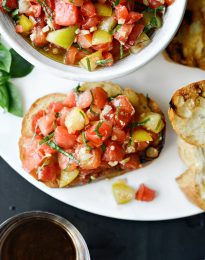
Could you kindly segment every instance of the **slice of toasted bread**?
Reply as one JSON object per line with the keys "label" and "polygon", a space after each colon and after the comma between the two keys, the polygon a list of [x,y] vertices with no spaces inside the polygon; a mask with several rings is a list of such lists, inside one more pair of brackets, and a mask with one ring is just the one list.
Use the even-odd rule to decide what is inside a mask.
{"label": "slice of toasted bread", "polygon": [[[143,94],[139,94],[131,89],[122,89],[119,85],[109,82],[98,82],[94,83],[85,83],[81,85],[79,91],[83,92],[84,91],[98,86],[103,88],[107,92],[109,97],[114,97],[120,94],[125,94],[138,112],[139,109],[140,113],[152,111],[153,112],[159,113],[164,117],[164,116],[156,102],[149,98],[146,98]],[[19,142],[19,146],[20,156],[21,161],[24,161],[27,155],[26,153],[26,149],[24,149],[24,142],[25,138],[34,136],[31,128],[32,122],[32,117],[40,110],[46,110],[51,102],[63,102],[67,96],[65,94],[55,93],[43,97],[39,99],[33,104],[24,117],[22,124],[22,128],[21,135]],[[103,170],[99,168],[93,176],[92,181],[100,180],[101,179],[115,177],[130,171],[131,170],[122,170],[118,165],[109,169]],[[69,186],[74,186],[84,184],[83,179],[78,176]],[[162,133],[162,138],[159,144],[159,154],[163,146],[164,142],[165,128]],[[58,183],[56,180],[52,182],[45,182],[46,185],[50,187],[58,187]],[[146,156],[143,154],[142,163],[147,162]],[[31,174],[35,176],[35,174]]]}
{"label": "slice of toasted bread", "polygon": [[194,204],[201,208],[201,209],[205,210],[204,189],[204,187],[202,191],[203,182],[205,174],[205,170],[203,169],[197,169],[196,167],[192,167],[187,170],[180,176],[176,179],[177,182],[180,188],[188,199]]}
{"label": "slice of toasted bread", "polygon": [[204,139],[205,133],[205,81],[196,82],[191,84],[176,91],[173,96],[170,102],[170,107],[168,112],[170,120],[174,129],[179,136],[186,142],[193,145],[198,146],[205,146],[205,137]]}

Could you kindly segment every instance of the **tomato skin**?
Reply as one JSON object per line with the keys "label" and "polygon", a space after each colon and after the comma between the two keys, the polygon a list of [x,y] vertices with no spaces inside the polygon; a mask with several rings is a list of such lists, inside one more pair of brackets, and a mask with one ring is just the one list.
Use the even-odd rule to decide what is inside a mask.
{"label": "tomato skin", "polygon": [[66,116],[70,113],[71,109],[72,108],[65,107],[60,111],[59,115],[60,123],[61,126],[65,126],[65,120]]}
{"label": "tomato skin", "polygon": [[54,102],[50,103],[50,104],[48,108],[48,111],[49,113],[52,112],[56,113],[61,111],[63,108],[63,104],[60,102]]}
{"label": "tomato skin", "polygon": [[78,52],[78,49],[76,47],[72,46],[67,50],[67,52],[65,58],[65,63],[69,65],[74,65],[76,62],[76,56]]}
{"label": "tomato skin", "polygon": [[46,136],[54,130],[54,126],[55,116],[54,114],[48,114],[42,117],[38,120],[38,124],[41,132],[44,136]]}
{"label": "tomato skin", "polygon": [[[61,170],[66,170],[64,169],[71,171],[75,170],[77,168],[77,164],[71,160],[69,160],[71,159],[61,153],[58,153],[58,160],[59,166]],[[74,153],[74,150],[70,149],[65,151],[69,153]]]}
{"label": "tomato skin", "polygon": [[124,142],[126,138],[126,136],[127,136],[125,132],[117,127],[113,127],[112,136],[111,140],[120,142]]}
{"label": "tomato skin", "polygon": [[82,6],[84,2],[84,0],[64,0],[64,2],[72,4],[76,6]]}
{"label": "tomato skin", "polygon": [[109,142],[106,148],[106,150],[104,154],[103,159],[104,160],[108,162],[115,161],[119,161],[123,160],[125,153],[124,149],[123,149],[121,144],[120,144],[116,142],[112,141],[110,142]]}
{"label": "tomato skin", "polygon": [[119,20],[124,20],[124,22],[125,22],[129,14],[127,9],[126,6],[120,4],[116,6],[115,9],[116,18],[119,22]]}
{"label": "tomato skin", "polygon": [[129,161],[124,164],[121,165],[121,168],[124,169],[132,169],[130,170],[134,169],[137,169],[141,167],[140,160],[139,161],[139,156],[136,154],[132,154],[128,157],[130,158]]}
{"label": "tomato skin", "polygon": [[175,2],[175,0],[165,0],[165,4],[168,6],[169,6]]}
{"label": "tomato skin", "polygon": [[38,126],[37,128],[36,124],[38,123],[38,120],[46,114],[45,110],[41,110],[37,112],[32,118],[32,131],[33,133],[36,132],[36,134],[40,134],[40,130]]}
{"label": "tomato skin", "polygon": [[144,201],[148,202],[154,200],[154,199],[156,196],[156,192],[143,184],[141,184],[135,195],[136,200]]}
{"label": "tomato skin", "polygon": [[120,43],[125,44],[134,26],[133,24],[123,24],[114,34],[114,38],[120,42]]}
{"label": "tomato skin", "polygon": [[92,17],[96,16],[97,12],[96,13],[96,9],[93,3],[89,2],[84,3],[81,7],[81,11],[82,15],[88,17]]}
{"label": "tomato skin", "polygon": [[65,100],[63,104],[68,107],[71,108],[76,106],[76,96],[73,90],[71,90],[67,95]]}
{"label": "tomato skin", "polygon": [[132,24],[136,22],[142,18],[143,16],[143,14],[137,12],[131,11],[131,13],[130,11],[126,21],[127,24]]}
{"label": "tomato skin", "polygon": [[99,137],[95,131],[95,130],[98,125],[100,121],[99,121],[94,124],[95,125],[90,126],[86,129],[85,136],[87,140],[91,142],[95,147],[97,147],[101,146],[104,141],[110,137],[112,130],[112,126],[111,122],[105,121],[102,123],[98,130],[99,134],[103,137]]}
{"label": "tomato skin", "polygon": [[77,102],[79,107],[83,109],[84,109],[90,106],[92,102],[92,95],[90,90],[86,90],[86,91],[79,95],[78,100]]}
{"label": "tomato skin", "polygon": [[41,15],[42,10],[41,6],[37,3],[38,4],[31,4],[30,8],[29,9],[27,13],[26,11],[26,15],[28,16],[32,16],[36,18],[40,17]]}
{"label": "tomato skin", "polygon": [[154,9],[155,9],[165,4],[163,3],[166,1],[162,0],[148,0],[149,4],[149,7],[153,8]]}
{"label": "tomato skin", "polygon": [[32,38],[32,42],[35,46],[39,47],[43,47],[47,44],[48,44],[46,37],[47,37],[47,33],[45,33],[43,32],[41,27],[39,26],[37,26],[33,28],[32,33],[33,37]]}
{"label": "tomato skin", "polygon": [[60,169],[58,163],[56,159],[51,159],[48,165],[46,165],[42,168],[40,167],[38,171],[37,169],[38,180],[45,182],[50,181],[55,181],[57,177],[60,173]]}
{"label": "tomato skin", "polygon": [[112,50],[113,48],[112,42],[108,43],[100,44],[97,45],[93,45],[92,48],[97,51],[98,50],[102,50],[103,52]]}
{"label": "tomato skin", "polygon": [[[90,110],[89,108],[86,113],[88,117],[89,121],[95,121],[99,120],[100,115],[101,111],[97,106],[93,105],[92,105]],[[93,112],[91,112],[91,109],[92,109]]]}
{"label": "tomato skin", "polygon": [[71,148],[75,145],[76,137],[77,139],[76,135],[70,134],[68,132],[67,128],[63,126],[57,126],[54,133],[54,139],[56,143],[56,144],[65,149]]}
{"label": "tomato skin", "polygon": [[[85,35],[81,34],[78,34],[77,39],[78,44],[83,48],[86,49],[90,48],[92,45],[92,34],[90,33]],[[87,53],[86,54],[87,56]]]}
{"label": "tomato skin", "polygon": [[135,151],[138,152],[145,150],[149,145],[149,142],[138,142],[136,143],[135,144]]}
{"label": "tomato skin", "polygon": [[[56,150],[55,150],[49,146],[45,143],[41,145],[39,145],[38,151],[44,155],[45,156],[49,154],[51,155],[56,153]],[[39,143],[41,140],[43,139],[39,139]]]}
{"label": "tomato skin", "polygon": [[68,3],[63,2],[65,1],[57,1],[55,5],[55,23],[59,25],[65,26],[74,25],[78,22],[78,18],[79,14],[78,9],[75,5]]}
{"label": "tomato skin", "polygon": [[103,89],[101,87],[97,87],[91,90],[93,95],[94,101],[94,105],[99,108],[102,109],[105,105],[107,101],[108,97],[107,92]]}
{"label": "tomato skin", "polygon": [[100,18],[98,16],[94,16],[92,17],[88,17],[84,22],[82,26],[82,29],[87,30],[88,30],[92,27],[96,27],[99,23],[100,22]]}
{"label": "tomato skin", "polygon": [[140,24],[136,24],[133,29],[130,35],[129,36],[127,43],[131,46],[133,46],[135,43],[136,39],[140,36],[144,29],[144,25]]}

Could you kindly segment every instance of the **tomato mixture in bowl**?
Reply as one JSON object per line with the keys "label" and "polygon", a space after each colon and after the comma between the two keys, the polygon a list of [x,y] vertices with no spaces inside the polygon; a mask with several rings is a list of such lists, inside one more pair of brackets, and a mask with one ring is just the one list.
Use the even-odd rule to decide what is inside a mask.
{"label": "tomato mixture in bowl", "polygon": [[94,71],[97,67],[110,66],[116,61],[125,57],[131,53],[136,53],[150,43],[150,38],[154,31],[162,26],[164,14],[168,5],[169,5],[175,0],[72,0],[0,0],[0,10],[9,13],[15,22],[16,30],[20,34],[42,53],[53,59],[69,65],[79,65],[89,71]]}
{"label": "tomato mixture in bowl", "polygon": [[134,169],[138,169],[144,163],[158,157],[163,146],[165,127],[165,121],[164,116],[155,102],[141,94],[139,94],[130,89],[123,90],[113,84],[112,88],[107,92],[101,85],[90,89],[81,90],[85,85],[77,88],[69,92],[67,96],[62,94],[52,94],[44,97],[36,101],[26,115],[23,121],[22,128],[22,135],[19,143],[20,151],[20,155],[24,169],[29,172],[37,179],[53,187],[61,187],[72,185],[84,184],[96,179],[115,176]]}

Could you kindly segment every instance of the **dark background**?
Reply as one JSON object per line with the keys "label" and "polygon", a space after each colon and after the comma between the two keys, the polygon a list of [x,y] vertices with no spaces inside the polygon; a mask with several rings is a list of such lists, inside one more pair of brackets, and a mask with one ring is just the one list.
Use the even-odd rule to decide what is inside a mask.
{"label": "dark background", "polygon": [[45,194],[26,181],[13,170],[0,158],[0,223],[14,215],[25,211],[36,210],[40,210],[49,211],[60,215],[66,218],[76,226],[82,234],[88,245],[92,260],[159,260],[182,260],[205,260],[205,214],[195,216],[182,219],[168,221],[154,222],[125,221],[102,217],[76,209],[58,201]]}

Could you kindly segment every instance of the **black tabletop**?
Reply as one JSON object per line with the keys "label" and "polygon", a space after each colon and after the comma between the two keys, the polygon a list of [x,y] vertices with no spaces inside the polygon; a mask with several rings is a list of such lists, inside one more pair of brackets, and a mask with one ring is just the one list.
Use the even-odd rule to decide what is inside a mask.
{"label": "black tabletop", "polygon": [[177,220],[154,222],[126,221],[107,218],[76,209],[58,201],[45,194],[26,181],[7,165],[7,163],[0,158],[0,223],[14,215],[25,211],[38,210],[49,211],[60,215],[66,218],[76,226],[82,234],[88,245],[92,260],[159,260],[176,260],[180,259],[191,260],[205,260],[205,213],[195,216]]}

